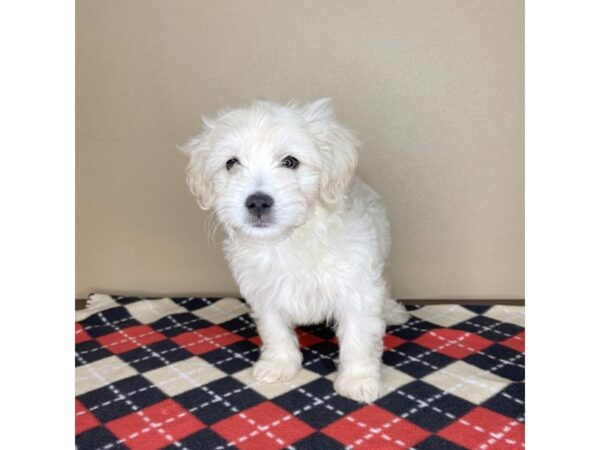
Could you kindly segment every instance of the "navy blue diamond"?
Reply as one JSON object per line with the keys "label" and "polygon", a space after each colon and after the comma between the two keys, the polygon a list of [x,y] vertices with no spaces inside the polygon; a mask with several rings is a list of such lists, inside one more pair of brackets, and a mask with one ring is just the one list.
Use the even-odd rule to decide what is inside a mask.
{"label": "navy blue diamond", "polygon": [[430,330],[439,328],[439,326],[430,322],[424,321],[414,317],[413,317],[406,323],[401,325],[389,326],[386,331],[388,333],[408,341],[416,339]]}
{"label": "navy blue diamond", "polygon": [[263,402],[265,398],[247,386],[230,377],[225,377],[198,388],[183,393],[172,398],[174,399],[198,418],[204,423],[210,425],[230,416],[234,415],[238,412]]}
{"label": "navy blue diamond", "polygon": [[77,367],[86,364],[114,355],[108,349],[104,348],[101,344],[94,340],[88,340],[88,341],[76,344],[76,357],[75,361]]}
{"label": "navy blue diamond", "polygon": [[488,328],[494,329],[499,326],[501,322],[486,316],[476,316],[455,325],[452,328],[460,330],[468,331],[473,333],[480,334],[484,332]]}
{"label": "navy blue diamond", "polygon": [[320,433],[315,433],[302,440],[295,443],[294,446],[297,450],[342,450],[346,447],[339,442],[327,436]]}
{"label": "navy blue diamond", "polygon": [[251,338],[257,336],[257,331],[252,320],[248,314],[245,314],[220,324],[219,325],[227,330],[232,332],[240,336],[247,338]]}
{"label": "navy blue diamond", "polygon": [[481,406],[506,416],[517,419],[523,420],[525,412],[524,395],[525,387],[524,383],[511,383],[502,391],[492,397],[482,404]]}
{"label": "navy blue diamond", "polygon": [[118,323],[116,327],[111,325],[102,324],[94,325],[87,324],[84,326],[87,326],[86,331],[91,337],[96,338],[113,333],[117,330],[131,326],[138,325],[138,322],[132,318],[133,319],[128,319],[121,323]]}
{"label": "navy blue diamond", "polygon": [[516,381],[524,381],[525,371],[524,367],[525,363],[524,354],[509,348],[501,344],[496,343],[482,351],[482,352],[470,355],[463,360],[466,362],[472,364],[484,370],[489,371],[509,380]]}
{"label": "navy blue diamond", "polygon": [[208,327],[212,325],[212,323],[190,313],[178,313],[160,319],[150,324],[152,328],[168,337],[172,337],[186,333],[186,332]]}
{"label": "navy blue diamond", "polygon": [[[191,435],[179,441],[179,443],[183,445],[184,448],[191,449],[213,449],[218,447],[235,449],[232,445],[228,447],[228,441],[224,439],[216,433],[210,429],[206,428]],[[173,444],[163,448],[166,450],[177,450],[183,447]]]}
{"label": "navy blue diamond", "polygon": [[482,332],[481,330],[477,333],[481,336],[494,341],[502,341],[514,336],[524,331],[524,327],[523,327],[509,323],[502,323],[496,327]]}
{"label": "navy blue diamond", "polygon": [[464,308],[471,311],[476,313],[477,314],[483,314],[493,307],[490,305],[460,305]]}
{"label": "navy blue diamond", "polygon": [[435,432],[446,426],[476,407],[476,405],[444,392],[433,386],[420,380],[417,380],[406,385],[376,401],[377,405],[401,417],[406,418],[415,424],[429,431]]}
{"label": "navy blue diamond", "polygon": [[484,316],[480,318],[474,318],[458,324],[452,328],[471,332],[493,341],[502,341],[516,335],[524,330],[524,328],[510,323],[501,323],[488,318]]}
{"label": "navy blue diamond", "polygon": [[414,447],[415,449],[420,450],[469,450],[464,447],[455,444],[438,436],[434,435],[423,441]]}
{"label": "navy blue diamond", "polygon": [[145,372],[162,367],[183,360],[194,357],[193,354],[177,345],[168,339],[157,342],[117,355],[124,361],[134,368],[139,372]]}
{"label": "navy blue diamond", "polygon": [[411,342],[407,342],[392,350],[384,352],[383,357],[384,363],[397,369],[415,378],[421,378],[452,363],[453,359],[445,355]]}
{"label": "navy blue diamond", "polygon": [[[404,386],[396,390],[377,400],[375,404],[389,411],[397,416],[402,416],[419,407],[421,398],[426,398],[437,393],[438,390],[426,383],[416,380],[415,381]],[[419,394],[415,396],[413,391],[421,389]],[[405,390],[409,391],[405,393],[410,395],[402,395],[398,392],[404,392]],[[410,384],[414,384],[415,386],[411,388]]]}
{"label": "navy blue diamond", "polygon": [[132,317],[128,310],[123,307],[114,307],[97,313],[98,316],[104,316],[109,322],[114,323],[118,322],[119,328],[124,328],[120,321],[126,319],[128,319]]}
{"label": "navy blue diamond", "polygon": [[126,308],[119,306],[92,315],[80,322],[90,336],[95,338],[109,334],[124,328],[142,324],[130,315]]}
{"label": "navy blue diamond", "polygon": [[[112,296],[113,299],[117,302],[122,305],[125,305],[137,302],[143,300],[141,297],[137,296]],[[145,298],[148,299],[150,298]]]}
{"label": "navy blue diamond", "polygon": [[197,310],[202,308],[208,306],[214,302],[214,300],[198,298],[185,297],[185,298],[180,297],[176,297],[171,299],[177,304],[185,308],[189,311]]}
{"label": "navy blue diamond", "polygon": [[236,373],[253,365],[258,358],[259,354],[259,348],[251,342],[247,341],[240,341],[235,343],[231,344],[224,348],[220,348],[200,355],[201,357],[212,365],[229,374]]}
{"label": "navy blue diamond", "polygon": [[287,410],[289,413],[295,413],[301,410],[296,416],[316,429],[321,429],[347,414],[360,408],[362,405],[354,401],[338,395],[334,391],[332,382],[328,379],[324,378],[320,378],[293,390],[271,400],[276,404]]}
{"label": "navy blue diamond", "polygon": [[86,408],[91,409],[93,414],[102,422],[107,422],[130,414],[136,410],[132,408],[132,404],[139,409],[141,409],[166,399],[166,395],[158,389],[142,376],[136,375],[113,383],[109,386],[105,386],[81,395],[78,398]]}
{"label": "navy blue diamond", "polygon": [[302,348],[301,349],[303,356],[303,367],[307,369],[322,375],[327,375],[336,371],[336,366],[333,360],[337,357],[339,349],[337,345],[330,342],[321,342],[310,346]]}
{"label": "navy blue diamond", "polygon": [[110,445],[110,449],[125,450],[129,449],[126,445],[117,443],[119,439],[107,429],[101,426],[86,431],[80,434],[75,437],[75,441],[77,449],[93,449],[105,447]]}

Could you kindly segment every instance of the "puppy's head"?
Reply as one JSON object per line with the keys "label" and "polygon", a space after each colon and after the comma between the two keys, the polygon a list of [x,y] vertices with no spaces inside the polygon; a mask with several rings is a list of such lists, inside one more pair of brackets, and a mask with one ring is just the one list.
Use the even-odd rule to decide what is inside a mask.
{"label": "puppy's head", "polygon": [[357,164],[357,142],[353,133],[336,122],[329,98],[302,106],[290,102],[285,106],[263,101],[256,102],[247,108],[231,110],[219,114],[216,119],[204,119],[205,129],[201,134],[189,140],[182,149],[191,158],[187,167],[187,183],[202,209],[215,209],[220,220],[228,231],[238,232],[254,238],[276,238],[306,223],[318,202],[327,208],[333,208],[340,203]]}

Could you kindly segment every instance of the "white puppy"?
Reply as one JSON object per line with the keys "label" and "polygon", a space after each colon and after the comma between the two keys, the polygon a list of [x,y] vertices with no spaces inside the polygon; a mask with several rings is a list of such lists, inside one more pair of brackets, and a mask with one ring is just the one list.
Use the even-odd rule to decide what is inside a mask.
{"label": "white puppy", "polygon": [[369,186],[353,175],[357,164],[357,141],[353,133],[337,122],[329,99],[322,99],[302,107],[294,102],[284,106],[260,100],[247,108],[225,111],[213,120],[205,120],[205,131],[190,140],[182,149],[191,157],[187,169],[187,183],[202,209],[214,209],[227,234],[224,244],[225,254],[242,294],[249,304],[263,344],[260,357],[252,372],[258,381],[272,382],[292,379],[301,369],[302,358],[294,329],[297,325],[312,324],[327,321],[334,324],[340,345],[340,362],[335,387],[338,393],[358,401],[371,402],[382,393],[381,371],[382,339],[386,325],[406,322],[408,316],[403,306],[391,299],[384,275],[384,266],[389,250],[389,225],[379,197]]}

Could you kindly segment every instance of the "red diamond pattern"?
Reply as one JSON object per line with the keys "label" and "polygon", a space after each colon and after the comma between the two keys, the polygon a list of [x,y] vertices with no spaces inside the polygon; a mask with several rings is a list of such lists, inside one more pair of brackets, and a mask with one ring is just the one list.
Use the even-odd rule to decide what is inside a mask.
{"label": "red diamond pattern", "polygon": [[146,325],[136,325],[97,338],[97,341],[114,354],[119,354],[159,341],[164,340],[166,337],[162,334],[153,330],[152,328]]}
{"label": "red diamond pattern", "polygon": [[75,330],[75,343],[77,344],[82,343],[88,341],[92,339],[90,335],[88,334],[80,323],[76,323]]}
{"label": "red diamond pattern", "polygon": [[253,343],[257,346],[259,347],[262,346],[262,341],[259,336],[255,336],[247,340]]}
{"label": "red diamond pattern", "polygon": [[[221,324],[211,319],[202,319],[201,328],[172,327],[173,320],[160,320],[171,316],[182,323],[198,323],[192,316],[172,307],[174,302],[191,311],[212,306],[221,299],[176,298],[169,302],[159,300],[154,304],[157,320],[150,322],[145,315],[138,317],[132,303],[149,300],[130,297],[112,297],[109,307],[113,313],[100,319],[96,313],[85,314],[75,327],[77,389],[75,409],[75,445],[82,450],[115,449],[209,448],[255,450],[350,448],[370,450],[452,448],[491,450],[518,450],[524,447],[524,377],[521,365],[507,365],[506,360],[524,355],[524,327],[485,316],[486,308],[474,308],[472,313],[481,317],[486,326],[463,328],[469,324],[445,327],[411,319],[410,326],[389,329],[383,340],[386,375],[394,388],[370,406],[354,402],[335,393],[332,377],[335,366],[337,340],[330,331],[312,327],[299,327],[296,331],[304,355],[303,372],[284,389],[258,385],[247,373],[259,355],[254,345],[261,346],[261,341],[255,330],[245,319]],[[474,385],[457,391],[444,374],[450,372]],[[501,334],[486,340],[489,323]],[[152,345],[153,353],[140,352],[139,346]],[[479,380],[487,386],[486,395],[481,394]]]}
{"label": "red diamond pattern", "polygon": [[390,350],[396,348],[406,342],[406,340],[390,334],[386,334],[383,339],[384,347],[386,350]]}
{"label": "red diamond pattern", "polygon": [[523,353],[525,352],[525,332],[523,331],[512,337],[500,343],[516,351]]}
{"label": "red diamond pattern", "polygon": [[482,448],[493,450],[515,450],[521,447],[520,445],[524,440],[524,426],[521,422],[491,411],[482,407],[478,407],[436,434],[442,437],[464,447],[473,449]]}
{"label": "red diamond pattern", "polygon": [[219,348],[222,348],[233,343],[243,340],[243,338],[219,326],[215,325],[206,328],[184,333],[173,338],[172,340],[193,354],[198,355],[206,353]]}
{"label": "red diamond pattern", "polygon": [[280,407],[270,402],[264,402],[226,419],[214,424],[211,428],[230,442],[234,443],[235,447],[244,450],[275,450],[285,448],[297,441],[311,434],[314,430],[310,426]]}
{"label": "red diamond pattern", "polygon": [[324,341],[323,339],[316,336],[300,329],[298,329],[297,332],[300,346],[305,347],[319,343]]}
{"label": "red diamond pattern", "polygon": [[429,331],[421,336],[413,342],[442,354],[458,359],[461,359],[478,352],[490,346],[493,342],[476,334],[454,329],[435,329]]}
{"label": "red diamond pattern", "polygon": [[106,427],[126,445],[133,450],[153,450],[165,447],[174,441],[181,439],[204,428],[204,424],[173,400],[167,399],[142,410],[107,423]]}
{"label": "red diamond pattern", "polygon": [[75,430],[77,435],[87,430],[96,427],[101,423],[95,418],[91,412],[87,410],[83,404],[77,400],[75,402]]}
{"label": "red diamond pattern", "polygon": [[374,405],[368,405],[327,426],[322,432],[347,446],[352,446],[353,449],[362,449],[366,450],[396,448],[409,448],[414,444],[425,439],[430,433],[408,421],[392,414]]}

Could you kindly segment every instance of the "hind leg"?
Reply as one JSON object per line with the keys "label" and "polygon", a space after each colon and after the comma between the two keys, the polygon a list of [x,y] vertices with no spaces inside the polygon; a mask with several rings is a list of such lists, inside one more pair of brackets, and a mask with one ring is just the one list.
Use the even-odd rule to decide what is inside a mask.
{"label": "hind leg", "polygon": [[385,300],[383,311],[385,321],[386,325],[400,325],[405,323],[411,318],[402,303],[390,298]]}

